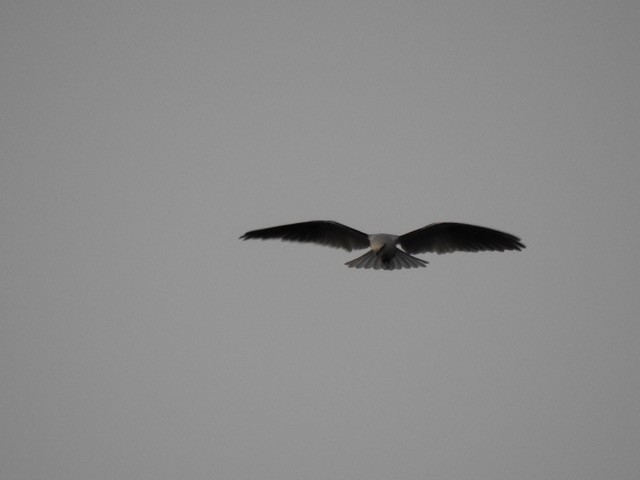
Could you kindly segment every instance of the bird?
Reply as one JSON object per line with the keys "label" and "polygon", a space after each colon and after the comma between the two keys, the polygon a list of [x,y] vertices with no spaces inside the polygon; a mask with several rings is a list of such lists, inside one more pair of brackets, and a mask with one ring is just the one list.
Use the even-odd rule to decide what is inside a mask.
{"label": "bird", "polygon": [[256,239],[278,239],[285,241],[317,244],[350,251],[371,248],[365,254],[345,263],[349,268],[384,270],[406,269],[424,267],[430,262],[411,255],[428,252],[440,254],[462,251],[466,252],[522,250],[526,248],[519,238],[511,234],[484,227],[461,223],[446,222],[434,223],[402,235],[384,234],[368,234],[334,221],[308,221],[249,231],[238,238],[243,240]]}

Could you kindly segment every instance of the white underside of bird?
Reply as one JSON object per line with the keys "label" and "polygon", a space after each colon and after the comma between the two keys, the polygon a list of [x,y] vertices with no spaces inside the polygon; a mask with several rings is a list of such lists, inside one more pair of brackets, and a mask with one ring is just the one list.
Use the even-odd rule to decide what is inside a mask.
{"label": "white underside of bird", "polygon": [[370,243],[371,250],[359,257],[345,264],[351,268],[356,268],[392,270],[406,268],[414,268],[425,267],[429,262],[413,256],[396,247],[399,236],[388,234],[374,234],[368,236]]}
{"label": "white underside of bird", "polygon": [[253,239],[278,239],[289,241],[318,244],[348,250],[371,248],[367,253],[346,263],[347,267],[359,269],[392,270],[424,267],[429,263],[410,254],[431,252],[440,254],[461,251],[469,252],[519,250],[525,248],[518,238],[510,234],[483,227],[466,224],[446,222],[432,224],[400,236],[391,234],[367,234],[333,221],[310,221],[250,231],[241,236],[242,240]]}

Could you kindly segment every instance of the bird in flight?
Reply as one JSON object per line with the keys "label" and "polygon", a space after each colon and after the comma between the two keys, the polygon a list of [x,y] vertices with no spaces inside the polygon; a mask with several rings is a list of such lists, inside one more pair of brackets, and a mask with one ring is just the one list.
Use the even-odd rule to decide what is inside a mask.
{"label": "bird in flight", "polygon": [[525,249],[524,245],[517,236],[480,226],[452,222],[434,223],[400,236],[389,234],[367,234],[333,221],[309,221],[250,231],[241,236],[240,239],[279,239],[286,241],[320,244],[349,251],[370,248],[364,255],[345,263],[350,268],[356,268],[392,270],[396,269],[425,267],[429,262],[410,255],[428,252],[440,254],[461,251],[469,252],[518,250]]}

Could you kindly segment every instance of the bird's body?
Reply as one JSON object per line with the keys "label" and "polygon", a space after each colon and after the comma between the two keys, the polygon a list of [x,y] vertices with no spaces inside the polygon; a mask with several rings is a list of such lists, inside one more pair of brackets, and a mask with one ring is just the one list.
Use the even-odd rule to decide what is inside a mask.
{"label": "bird's body", "polygon": [[519,250],[525,248],[518,238],[510,234],[479,226],[451,222],[435,223],[400,236],[391,234],[375,234],[369,235],[333,221],[310,221],[250,231],[241,236],[242,240],[253,239],[274,239],[319,244],[347,250],[370,248],[369,252],[345,264],[351,268],[368,268],[389,270],[424,267],[429,263],[410,254],[431,252],[440,254],[461,251],[469,252]]}
{"label": "bird's body", "polygon": [[399,236],[390,234],[373,234],[368,236],[371,251],[345,264],[351,268],[368,268],[390,270],[406,268],[411,268],[424,267],[429,262],[416,258],[397,248]]}
{"label": "bird's body", "polygon": [[396,245],[398,239],[398,235],[384,234],[373,234],[368,236],[369,240],[371,249],[372,250],[377,253],[383,251],[389,251],[391,247]]}

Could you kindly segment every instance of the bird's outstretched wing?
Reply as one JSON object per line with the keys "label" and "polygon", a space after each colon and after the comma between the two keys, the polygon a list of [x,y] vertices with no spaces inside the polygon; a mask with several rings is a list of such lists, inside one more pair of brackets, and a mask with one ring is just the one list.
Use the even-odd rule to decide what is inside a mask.
{"label": "bird's outstretched wing", "polygon": [[370,246],[367,234],[333,221],[310,221],[250,231],[239,237],[244,240],[251,239],[278,239],[289,241],[308,243],[313,243],[351,251],[355,249],[363,249]]}
{"label": "bird's outstretched wing", "polygon": [[471,252],[488,251],[520,250],[526,247],[517,236],[484,227],[458,223],[435,223],[400,236],[398,242],[405,251],[412,254],[428,252],[434,252],[440,254],[461,251]]}

